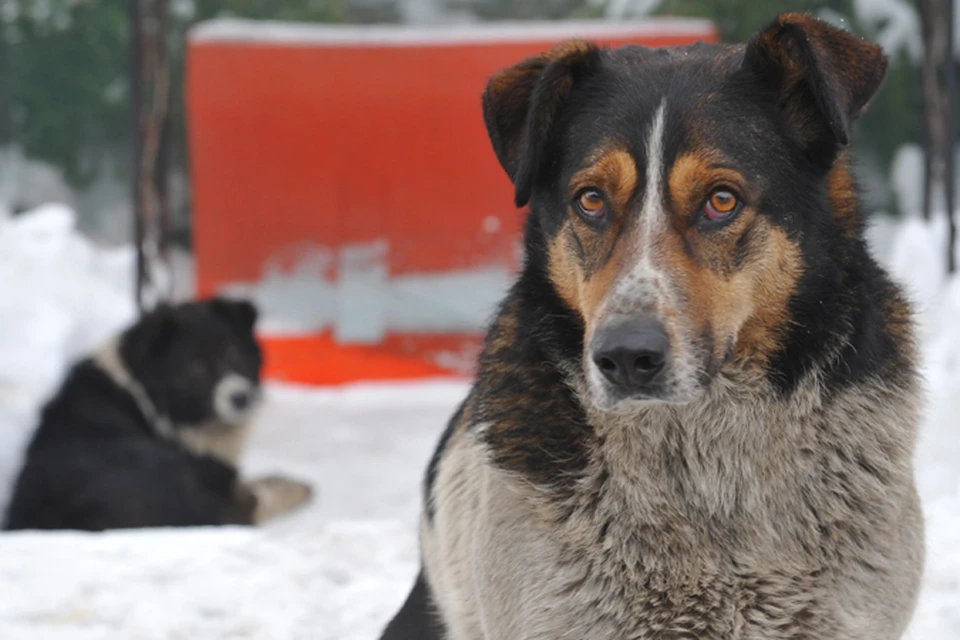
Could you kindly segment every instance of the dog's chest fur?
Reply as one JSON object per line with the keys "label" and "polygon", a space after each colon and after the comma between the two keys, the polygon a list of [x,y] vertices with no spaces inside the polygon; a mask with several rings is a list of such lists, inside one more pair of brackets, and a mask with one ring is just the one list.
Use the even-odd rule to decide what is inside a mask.
{"label": "dog's chest fur", "polygon": [[[434,488],[435,520],[423,524],[425,566],[450,628],[450,640],[561,638],[883,638],[901,612],[894,594],[885,593],[885,574],[897,575],[911,562],[919,566],[919,542],[898,527],[916,507],[908,465],[912,437],[902,426],[914,423],[911,396],[881,388],[852,390],[826,402],[813,382],[787,403],[763,401],[746,390],[761,380],[718,380],[708,400],[691,407],[658,408],[617,419],[589,416],[594,428],[586,468],[566,479],[564,491],[534,482],[520,470],[491,463],[487,424],[463,425],[453,434],[440,463]],[[538,428],[549,431],[552,418],[547,412]]]}

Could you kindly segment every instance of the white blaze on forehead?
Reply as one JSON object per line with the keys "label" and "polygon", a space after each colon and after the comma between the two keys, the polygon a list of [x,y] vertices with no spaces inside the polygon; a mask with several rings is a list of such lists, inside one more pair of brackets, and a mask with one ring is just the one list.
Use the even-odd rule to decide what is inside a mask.
{"label": "white blaze on forehead", "polygon": [[646,148],[646,182],[642,208],[639,222],[642,236],[641,251],[645,256],[654,238],[655,232],[664,225],[664,213],[661,205],[663,197],[662,182],[664,159],[664,128],[666,99],[660,103],[647,133]]}
{"label": "white blaze on forehead", "polygon": [[[649,316],[663,323],[670,338],[669,361],[661,381],[662,399],[685,402],[700,392],[698,355],[694,341],[679,309],[679,291],[674,280],[677,276],[656,262],[654,248],[668,228],[668,214],[664,206],[666,192],[665,133],[666,102],[665,98],[659,105],[649,125],[645,142],[646,161],[644,193],[639,214],[636,218],[635,236],[627,240],[634,244],[630,262],[601,304],[601,309],[589,329],[591,336],[598,325],[615,317],[617,322]],[[593,404],[600,410],[608,410],[625,401],[614,393],[593,360],[589,357],[587,367],[587,382]]]}
{"label": "white blaze on forehead", "polygon": [[664,274],[652,260],[652,248],[666,224],[663,205],[664,142],[666,99],[659,105],[649,126],[646,139],[646,164],[644,192],[641,211],[637,220],[636,252],[633,265],[623,274],[606,301],[608,311],[630,313],[641,307],[648,307],[656,305],[658,294],[662,295],[667,288]]}

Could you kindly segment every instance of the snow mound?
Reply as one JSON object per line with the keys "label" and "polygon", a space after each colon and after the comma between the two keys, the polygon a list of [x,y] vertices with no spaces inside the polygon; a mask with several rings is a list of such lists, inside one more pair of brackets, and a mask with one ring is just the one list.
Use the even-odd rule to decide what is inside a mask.
{"label": "snow mound", "polygon": [[91,350],[134,318],[133,281],[135,258],[132,247],[105,249],[96,247],[76,230],[76,217],[72,210],[62,205],[46,205],[16,217],[0,218],[0,281],[3,291],[0,301],[0,403],[0,507],[6,504],[11,482],[19,467],[23,447],[34,424],[38,407],[60,382],[68,363]]}
{"label": "snow mound", "polygon": [[36,534],[5,534],[0,562],[0,627],[4,638],[99,640],[106,638],[166,639],[177,638],[256,638],[260,640],[369,640],[376,637],[393,609],[400,606],[418,561],[413,531],[394,522],[342,522],[307,530],[281,533],[243,528],[117,532],[106,535],[74,533]]}
{"label": "snow mound", "polygon": [[926,415],[921,427],[916,457],[917,480],[926,519],[927,554],[923,589],[911,628],[904,637],[909,640],[955,640],[960,638],[960,469],[956,462],[960,457],[960,335],[960,274],[949,279],[945,273],[947,224],[942,210],[928,222],[915,215],[900,221],[881,218],[873,221],[870,238],[875,251],[895,279],[903,285],[916,310],[923,376],[927,395]]}

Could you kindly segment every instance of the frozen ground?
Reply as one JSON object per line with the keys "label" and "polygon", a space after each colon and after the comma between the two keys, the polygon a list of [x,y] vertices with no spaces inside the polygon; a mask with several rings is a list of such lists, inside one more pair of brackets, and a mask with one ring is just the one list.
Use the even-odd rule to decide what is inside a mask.
{"label": "frozen ground", "polygon": [[420,476],[443,424],[468,388],[465,383],[435,382],[388,386],[361,385],[334,392],[271,385],[244,467],[249,475],[279,471],[313,482],[319,493],[310,506],[261,530],[241,528],[106,533],[0,534],[0,638],[43,640],[183,639],[372,640],[405,597],[417,565],[415,525],[418,513]]}
{"label": "frozen ground", "polygon": [[259,640],[373,640],[388,614],[387,610],[398,606],[417,561],[414,538],[409,528],[394,522],[340,522],[304,529],[256,532],[238,528],[218,530],[121,532],[103,536],[74,533],[48,534],[7,534],[2,542],[0,566],[0,632],[3,638],[30,640],[209,640],[249,638]]}
{"label": "frozen ground", "polygon": [[[260,530],[235,529],[128,532],[96,535],[69,534],[0,534],[0,639],[226,638],[371,640],[402,599],[416,568],[415,525],[419,500],[419,477],[438,435],[466,389],[466,383],[432,382],[401,385],[361,385],[333,391],[271,385],[244,467],[248,475],[279,471],[311,480],[319,492],[309,508]],[[36,404],[59,380],[65,361],[88,349],[131,318],[127,272],[129,251],[102,252],[73,232],[71,214],[53,206],[13,221],[0,219],[0,281],[5,289],[0,313],[0,499],[3,504]],[[897,225],[881,219],[873,233],[875,249],[918,300],[930,407],[918,452],[918,475],[928,524],[928,563],[922,598],[908,638],[915,640],[960,640],[960,394],[960,280],[946,281],[940,269],[942,226],[913,220]]]}

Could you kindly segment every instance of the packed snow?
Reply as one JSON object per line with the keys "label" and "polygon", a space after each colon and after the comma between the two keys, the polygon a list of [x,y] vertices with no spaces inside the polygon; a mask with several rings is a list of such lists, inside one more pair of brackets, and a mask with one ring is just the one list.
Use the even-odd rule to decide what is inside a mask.
{"label": "packed snow", "polygon": [[[421,473],[445,422],[467,390],[467,381],[364,385],[332,389],[271,385],[243,466],[246,476],[280,472],[314,483],[316,498],[304,509],[258,530],[238,528],[103,533],[20,533],[0,535],[0,637],[37,639],[166,638],[230,638],[364,640],[374,638],[404,597],[417,566],[416,533]],[[132,251],[97,248],[76,231],[73,213],[63,206],[47,206],[15,218],[0,218],[0,277],[5,293],[0,307],[0,506],[6,498],[39,403],[56,387],[68,362],[88,350],[135,317],[131,297]],[[960,410],[960,278],[946,279],[943,268],[945,226],[941,217],[936,221],[876,219],[870,237],[876,252],[917,301],[930,404],[917,455],[919,484],[927,518],[928,562],[922,597],[908,639],[953,640],[960,638],[960,471],[956,416]],[[901,171],[911,172],[908,156]]]}
{"label": "packed snow", "polygon": [[293,22],[254,20],[230,17],[208,20],[198,24],[190,31],[190,39],[195,45],[214,42],[253,43],[264,46],[280,44],[309,44],[313,46],[350,46],[365,45],[392,46],[416,44],[427,46],[441,46],[453,44],[476,43],[491,45],[521,41],[551,41],[575,38],[597,39],[638,36],[653,34],[660,36],[679,34],[713,34],[714,27],[708,19],[659,17],[633,21],[607,22],[593,20],[537,21],[450,24],[400,27],[389,25],[330,25]]}
{"label": "packed snow", "polygon": [[0,209],[0,281],[3,293],[0,297],[0,457],[0,504],[5,504],[36,407],[57,385],[68,362],[91,350],[135,317],[133,270],[134,253],[132,248],[100,249],[76,231],[76,220],[72,210],[62,205],[46,205],[21,216],[4,219]]}
{"label": "packed snow", "polygon": [[337,522],[306,529],[280,531],[225,528],[220,530],[116,532],[105,536],[77,533],[37,534],[5,534],[0,562],[0,634],[3,638],[38,640],[83,640],[134,639],[141,640],[254,638],[258,640],[373,640],[389,609],[398,606],[417,561],[414,537],[408,527],[394,522]]}

